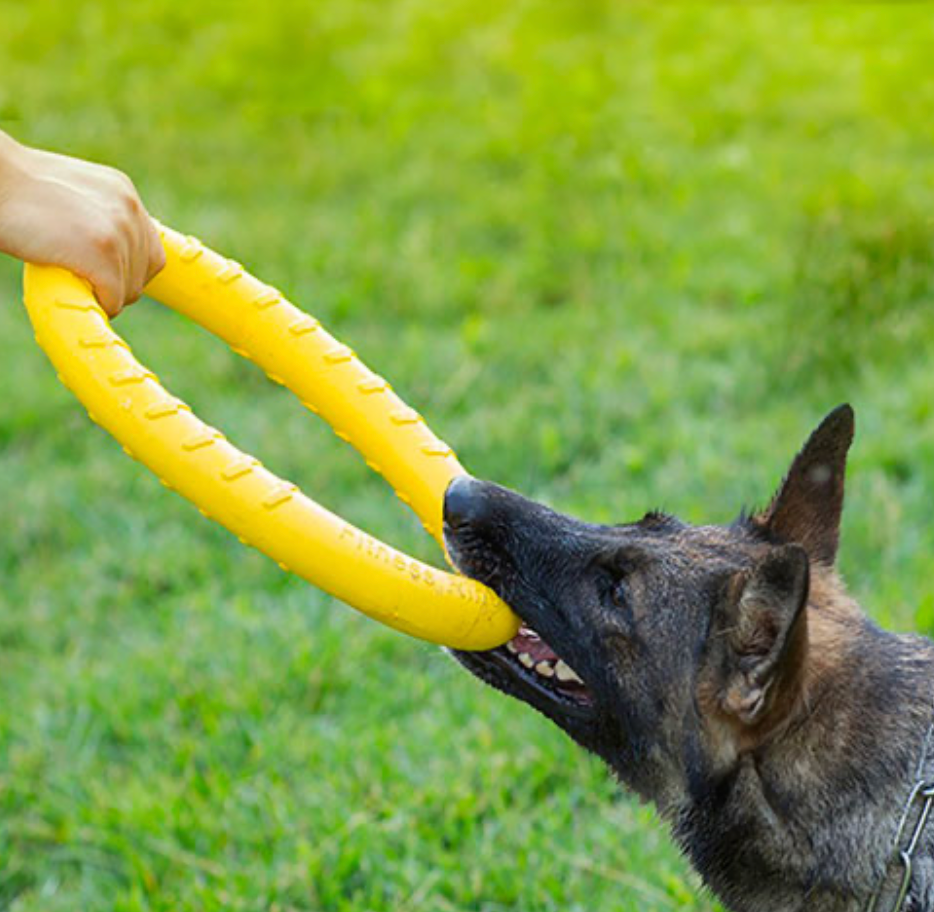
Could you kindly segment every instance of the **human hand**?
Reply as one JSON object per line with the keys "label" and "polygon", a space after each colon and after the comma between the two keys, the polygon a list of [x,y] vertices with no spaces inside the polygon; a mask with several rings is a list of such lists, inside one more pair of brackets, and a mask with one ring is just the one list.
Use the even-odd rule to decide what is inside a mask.
{"label": "human hand", "polygon": [[156,227],[148,215],[130,179],[116,169],[24,146],[0,132],[0,250],[27,262],[61,266],[88,280],[105,311],[112,317],[140,297],[145,284],[165,266],[165,255]]}

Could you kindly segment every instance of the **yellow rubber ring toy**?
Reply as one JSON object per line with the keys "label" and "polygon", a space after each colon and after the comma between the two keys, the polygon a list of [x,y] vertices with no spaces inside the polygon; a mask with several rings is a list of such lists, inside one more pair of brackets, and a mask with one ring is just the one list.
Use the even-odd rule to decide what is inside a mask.
{"label": "yellow rubber ring toy", "polygon": [[[62,269],[26,265],[24,300],[38,340],[66,385],[86,407],[92,419],[114,436],[126,451],[211,518],[289,570],[378,621],[414,637],[461,649],[478,650],[499,646],[515,635],[519,620],[490,590],[467,578],[435,569],[386,545],[320,506],[238,449],[163,388],[114,331],[86,282]],[[292,392],[362,454],[370,468],[382,474],[442,546],[442,497],[452,478],[465,473],[454,454],[390,388],[310,316],[288,303],[279,292],[248,274],[242,266],[169,229],[160,228],[168,263],[145,292],[203,326]]]}

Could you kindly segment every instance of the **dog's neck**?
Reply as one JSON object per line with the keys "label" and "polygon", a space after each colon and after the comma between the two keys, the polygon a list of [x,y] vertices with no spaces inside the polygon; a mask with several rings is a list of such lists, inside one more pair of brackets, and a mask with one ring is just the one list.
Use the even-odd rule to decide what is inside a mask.
{"label": "dog's neck", "polygon": [[[673,818],[675,833],[707,882],[732,910],[764,912],[860,912],[880,880],[888,876],[896,828],[915,778],[933,711],[934,645],[926,640],[886,633],[870,622],[840,588],[831,598],[819,591],[809,612],[809,659],[795,706],[786,719],[753,748],[738,750],[729,765],[716,771],[702,789],[693,788]],[[934,908],[934,825],[926,830],[906,911]],[[887,887],[877,912],[890,910],[892,889]],[[929,757],[926,772],[934,773],[934,758]]]}

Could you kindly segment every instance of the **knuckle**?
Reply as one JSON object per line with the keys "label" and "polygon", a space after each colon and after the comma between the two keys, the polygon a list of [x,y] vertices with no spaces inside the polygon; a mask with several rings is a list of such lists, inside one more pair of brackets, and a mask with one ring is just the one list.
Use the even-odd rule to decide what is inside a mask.
{"label": "knuckle", "polygon": [[137,194],[133,192],[124,197],[124,208],[131,218],[135,221],[143,214],[144,210],[142,203]]}
{"label": "knuckle", "polygon": [[132,232],[134,225],[133,220],[125,213],[121,213],[114,218],[114,228],[118,237],[123,238]]}
{"label": "knuckle", "polygon": [[93,247],[105,256],[110,257],[118,253],[119,247],[119,239],[117,233],[107,229],[97,231],[92,235],[91,240]]}

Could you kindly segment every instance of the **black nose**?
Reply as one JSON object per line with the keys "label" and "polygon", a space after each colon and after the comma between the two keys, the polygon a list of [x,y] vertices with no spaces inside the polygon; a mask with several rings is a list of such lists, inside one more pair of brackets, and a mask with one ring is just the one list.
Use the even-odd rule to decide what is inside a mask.
{"label": "black nose", "polygon": [[445,523],[454,530],[483,522],[490,512],[489,500],[485,495],[486,483],[467,475],[455,477],[451,482],[445,493],[443,514]]}

